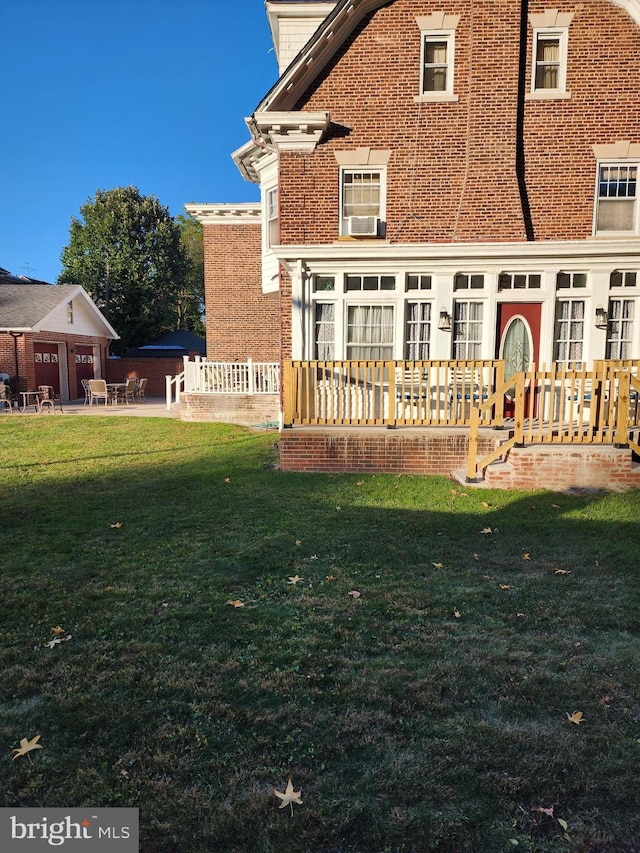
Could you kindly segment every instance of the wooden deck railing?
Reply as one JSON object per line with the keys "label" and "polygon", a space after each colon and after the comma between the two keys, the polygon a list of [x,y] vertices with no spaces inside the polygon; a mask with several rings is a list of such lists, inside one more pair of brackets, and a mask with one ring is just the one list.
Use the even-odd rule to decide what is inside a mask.
{"label": "wooden deck railing", "polygon": [[[283,368],[284,394],[284,425],[351,425],[422,426],[433,425],[462,426],[469,425],[473,408],[492,394],[495,388],[503,384],[504,364],[501,360],[439,361],[285,361]],[[504,417],[503,400],[501,396],[484,412],[483,423],[488,426],[501,425]]]}
{"label": "wooden deck railing", "polygon": [[[596,361],[593,370],[535,370],[512,377],[513,422],[511,436],[493,452],[481,460],[477,458],[478,436],[485,412],[495,401],[491,396],[475,408],[471,414],[467,479],[476,480],[490,463],[503,456],[513,445],[540,444],[604,444],[627,445],[639,452],[637,433],[640,395],[639,362],[630,362]],[[494,397],[504,393],[504,388],[497,388]]]}

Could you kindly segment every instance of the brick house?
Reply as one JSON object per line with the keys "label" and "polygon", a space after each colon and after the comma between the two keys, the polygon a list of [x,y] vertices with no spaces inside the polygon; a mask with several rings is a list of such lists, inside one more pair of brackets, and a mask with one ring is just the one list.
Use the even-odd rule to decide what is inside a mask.
{"label": "brick house", "polygon": [[251,139],[232,155],[242,175],[260,187],[260,205],[186,205],[205,226],[208,346],[216,357],[242,357],[268,351],[271,358],[304,360],[375,359],[504,359],[512,372],[542,365],[569,368],[589,367],[597,359],[640,359],[640,211],[637,188],[640,159],[640,85],[636,67],[640,49],[640,0],[592,0],[549,5],[539,0],[515,2],[412,0],[340,0],[336,2],[269,0],[266,4],[281,75],[246,121]]}
{"label": "brick house", "polygon": [[5,270],[0,270],[0,373],[8,374],[10,383],[15,391],[32,389],[41,384],[51,385],[65,399],[75,399],[84,395],[80,380],[105,377],[109,342],[119,337],[82,287],[71,285],[56,285],[13,276]]}

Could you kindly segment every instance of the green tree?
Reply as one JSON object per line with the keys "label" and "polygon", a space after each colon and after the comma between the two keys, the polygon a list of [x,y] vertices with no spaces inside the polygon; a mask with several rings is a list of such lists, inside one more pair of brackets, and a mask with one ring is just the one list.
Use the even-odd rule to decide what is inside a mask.
{"label": "green tree", "polygon": [[180,214],[175,220],[180,230],[181,242],[188,261],[187,272],[182,290],[178,295],[178,317],[177,328],[183,328],[202,336],[205,336],[205,322],[204,318],[205,302],[203,228],[201,223],[190,216]]}
{"label": "green tree", "polygon": [[61,257],[63,268],[57,282],[83,285],[120,336],[113,346],[113,353],[122,354],[130,347],[146,344],[178,326],[179,295],[185,287],[189,266],[187,255],[182,243],[180,228],[155,196],[142,196],[135,186],[99,191],[80,208],[81,218],[71,217],[70,242],[63,250]]}

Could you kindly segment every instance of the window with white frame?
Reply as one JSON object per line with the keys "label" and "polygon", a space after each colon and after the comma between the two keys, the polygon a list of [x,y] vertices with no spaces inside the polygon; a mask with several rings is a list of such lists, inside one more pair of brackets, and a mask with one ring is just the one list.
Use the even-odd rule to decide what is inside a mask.
{"label": "window with white frame", "polygon": [[425,274],[408,274],[406,277],[406,292],[417,290],[432,290],[432,276]]}
{"label": "window with white frame", "polygon": [[427,360],[430,356],[432,302],[418,302],[408,301],[406,305],[405,338],[405,360]]}
{"label": "window with white frame", "polygon": [[506,290],[531,289],[539,289],[541,286],[541,274],[525,273],[515,274],[503,272],[499,274],[498,283],[498,291]]}
{"label": "window with white frame", "polygon": [[428,15],[417,16],[415,20],[420,30],[421,45],[420,52],[420,69],[419,92],[415,99],[417,102],[440,101],[457,101],[458,97],[454,92],[455,33],[461,16],[440,11],[435,11]]}
{"label": "window with white frame", "polygon": [[596,233],[633,233],[638,231],[637,183],[638,169],[638,163],[621,162],[619,163],[599,163],[598,168],[598,176],[596,220],[595,227]]}
{"label": "window with white frame", "polygon": [[453,332],[453,358],[467,360],[481,358],[482,345],[483,302],[455,300],[454,305]]}
{"label": "window with white frame", "polygon": [[587,277],[586,273],[578,272],[564,272],[562,271],[557,274],[556,281],[556,286],[558,290],[563,289],[575,289],[586,288],[587,282]]}
{"label": "window with white frame", "polygon": [[459,273],[454,276],[454,291],[474,289],[484,289],[484,274],[475,274]]}
{"label": "window with white frame", "polygon": [[622,270],[613,270],[610,276],[610,288],[621,287],[636,287],[638,279],[638,274],[636,271]]}
{"label": "window with white frame", "polygon": [[422,80],[421,93],[426,94],[433,94],[437,93],[448,94],[453,94],[453,72],[454,34],[428,33],[423,35],[422,44]]}
{"label": "window with white frame", "polygon": [[632,357],[632,342],[635,300],[631,299],[619,299],[613,298],[609,300],[607,330],[606,353],[606,359],[627,359]]}
{"label": "window with white frame", "polygon": [[377,237],[382,234],[381,224],[384,218],[384,170],[380,168],[359,168],[353,169],[343,168],[341,175],[341,234],[345,236]]}
{"label": "window with white frame", "polygon": [[267,245],[269,248],[279,243],[279,222],[278,199],[278,188],[274,187],[266,190],[266,205],[267,227]]}
{"label": "window with white frame", "polygon": [[394,305],[347,305],[346,340],[346,354],[348,360],[370,360],[391,359],[393,355],[394,331]]}
{"label": "window with white frame", "polygon": [[74,317],[73,302],[72,300],[67,303],[66,309],[67,321],[68,324],[74,324]]}
{"label": "window with white frame", "polygon": [[534,40],[533,47],[534,63],[532,75],[532,91],[549,93],[564,92],[566,88],[567,29],[549,31],[541,30],[534,31]]}
{"label": "window with white frame", "polygon": [[374,291],[395,290],[396,283],[395,276],[391,275],[347,275],[345,278],[345,287],[346,291]]}
{"label": "window with white frame", "polygon": [[570,369],[581,369],[583,361],[585,301],[578,299],[559,299],[556,305],[556,314],[554,352],[554,360],[559,367]]}
{"label": "window with white frame", "polygon": [[314,342],[314,356],[316,360],[331,361],[335,359],[335,319],[336,303],[327,303],[315,302],[315,309]]}

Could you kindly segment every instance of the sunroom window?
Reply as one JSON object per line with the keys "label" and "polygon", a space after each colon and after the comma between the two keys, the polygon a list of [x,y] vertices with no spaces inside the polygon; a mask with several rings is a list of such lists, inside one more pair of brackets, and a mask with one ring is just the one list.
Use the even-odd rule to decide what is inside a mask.
{"label": "sunroom window", "polygon": [[633,326],[635,307],[635,299],[610,299],[609,304],[607,330],[606,359],[627,359],[632,357]]}
{"label": "sunroom window", "polygon": [[390,305],[349,305],[347,309],[347,330],[346,351],[348,360],[370,360],[391,359],[393,355],[394,327],[394,307]]}
{"label": "sunroom window", "polygon": [[584,300],[564,299],[558,301],[556,307],[555,349],[554,360],[559,367],[569,369],[581,369],[583,361],[585,304]]}
{"label": "sunroom window", "polygon": [[483,302],[462,301],[456,300],[454,304],[453,343],[453,358],[467,360],[480,358],[482,346]]}
{"label": "sunroom window", "polygon": [[432,302],[407,302],[406,307],[405,340],[405,359],[410,360],[427,360],[430,356]]}
{"label": "sunroom window", "polygon": [[316,360],[331,361],[335,360],[335,313],[336,307],[335,303],[315,303],[315,327],[314,356]]}

